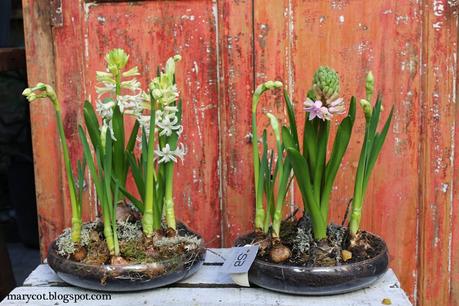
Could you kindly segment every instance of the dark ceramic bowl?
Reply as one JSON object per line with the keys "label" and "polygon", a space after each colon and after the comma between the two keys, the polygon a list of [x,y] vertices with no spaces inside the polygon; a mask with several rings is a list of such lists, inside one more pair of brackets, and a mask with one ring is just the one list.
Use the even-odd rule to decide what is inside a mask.
{"label": "dark ceramic bowl", "polygon": [[[257,258],[252,265],[249,271],[249,282],[260,287],[271,290],[290,294],[301,295],[331,295],[345,293],[368,287],[382,276],[388,270],[388,253],[386,244],[380,237],[370,234],[376,239],[382,242],[383,248],[381,252],[372,258],[359,262],[330,267],[308,267],[277,264],[264,261]],[[245,236],[236,239],[236,245],[241,245]]]}
{"label": "dark ceramic bowl", "polygon": [[[119,292],[129,292],[156,288],[168,285],[182,280],[188,277],[197,271],[202,265],[205,259],[206,251],[203,241],[198,249],[191,254],[186,254],[158,262],[147,264],[140,264],[120,266],[112,265],[90,265],[70,260],[59,255],[56,251],[56,246],[54,241],[49,249],[47,260],[49,265],[64,282],[82,288],[100,291]],[[186,229],[180,229],[179,231],[193,234],[201,238],[200,236]]]}

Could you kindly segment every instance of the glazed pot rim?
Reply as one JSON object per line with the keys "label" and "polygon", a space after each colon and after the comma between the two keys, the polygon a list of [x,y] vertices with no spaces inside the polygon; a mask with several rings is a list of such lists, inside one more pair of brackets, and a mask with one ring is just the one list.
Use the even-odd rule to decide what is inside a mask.
{"label": "glazed pot rim", "polygon": [[[294,269],[300,269],[304,271],[314,271],[318,272],[323,271],[327,271],[333,269],[339,269],[351,267],[364,265],[376,261],[387,253],[388,253],[388,249],[384,239],[378,235],[372,233],[367,231],[364,232],[371,235],[379,240],[383,243],[383,249],[375,256],[361,261],[331,266],[323,266],[325,267],[318,266],[306,267],[308,266],[289,265],[281,263],[277,263],[269,262],[262,260],[257,257],[254,262],[258,265],[269,266],[273,266],[277,268]],[[245,236],[251,233],[240,235],[237,239]]]}

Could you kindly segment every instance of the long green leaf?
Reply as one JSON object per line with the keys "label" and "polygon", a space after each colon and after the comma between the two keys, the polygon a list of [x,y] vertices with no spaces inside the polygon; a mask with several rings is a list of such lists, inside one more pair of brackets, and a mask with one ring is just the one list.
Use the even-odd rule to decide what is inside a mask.
{"label": "long green leaf", "polygon": [[314,197],[313,190],[311,183],[310,175],[306,160],[304,158],[296,149],[292,148],[287,148],[288,155],[294,172],[297,179],[296,180],[302,194],[304,200],[306,200],[306,204],[311,213],[315,215],[320,212],[319,206]]}
{"label": "long green leaf", "polygon": [[292,148],[287,149],[290,161],[291,161],[293,170],[295,174],[300,191],[302,195],[305,206],[308,206],[312,221],[313,226],[314,238],[318,240],[326,238],[326,233],[327,221],[323,217],[319,205],[315,200],[312,190],[313,190],[310,182],[310,174],[308,170],[307,163],[303,156],[296,149]]}
{"label": "long green leaf", "polygon": [[289,120],[290,130],[292,138],[295,144],[295,148],[298,150],[300,149],[299,145],[299,141],[296,123],[294,108],[293,104],[292,104],[289,96],[288,95],[287,90],[284,89],[284,98],[287,108],[287,113]]}
{"label": "long green leaf", "polygon": [[130,153],[128,155],[128,160],[131,170],[132,175],[138,192],[142,199],[143,200],[144,200],[145,194],[145,186],[144,173],[140,163],[141,163],[141,160],[138,164],[135,158],[134,154]]}
{"label": "long green leaf", "polygon": [[392,107],[389,115],[381,132],[375,134],[375,138],[373,142],[373,147],[369,155],[367,167],[365,174],[363,190],[363,193],[365,193],[370,176],[377,159],[384,143],[391,123],[393,115],[394,107]]}
{"label": "long green leaf", "polygon": [[317,128],[315,122],[319,122],[317,121],[321,119],[309,120],[307,113],[306,112],[305,119],[304,127],[303,142],[303,156],[308,160],[308,164],[312,172],[314,172],[316,167],[317,149]]}
{"label": "long green leaf", "polygon": [[[125,140],[124,121],[123,116],[118,106],[115,106],[113,112],[112,121],[112,127],[114,136],[116,140],[112,143],[113,153],[113,174],[118,178],[120,185],[125,185],[126,181],[125,170],[126,166],[125,153]],[[107,134],[107,138],[111,137]]]}
{"label": "long green leaf", "polygon": [[[138,200],[138,199],[126,190],[123,186],[119,185],[118,184],[119,189],[124,196],[132,202],[141,213],[143,213],[144,209],[144,205],[143,201]],[[116,180],[115,178],[112,179]]]}
{"label": "long green leaf", "polygon": [[85,101],[84,104],[83,110],[86,128],[90,137],[94,150],[102,150],[102,148],[100,136],[100,129],[98,120],[93,107],[91,103],[89,101]]}
{"label": "long green leaf", "polygon": [[316,167],[314,173],[313,181],[314,195],[317,203],[321,204],[322,177],[325,171],[325,165],[329,132],[329,121],[325,121],[319,123],[318,144]]}
{"label": "long green leaf", "polygon": [[290,131],[286,126],[282,126],[282,140],[284,144],[285,148],[290,148],[288,147],[294,148],[298,150],[296,146],[295,142],[292,135]]}

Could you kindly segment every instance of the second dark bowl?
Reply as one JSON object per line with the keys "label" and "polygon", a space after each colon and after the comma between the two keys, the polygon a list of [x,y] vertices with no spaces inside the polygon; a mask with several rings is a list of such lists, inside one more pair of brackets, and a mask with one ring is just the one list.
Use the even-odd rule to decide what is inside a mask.
{"label": "second dark bowl", "polygon": [[[379,237],[370,233],[376,239],[382,241],[383,248],[381,252],[374,257],[360,262],[329,267],[309,267],[270,263],[257,258],[252,265],[249,271],[249,282],[260,287],[271,290],[286,293],[298,295],[331,295],[345,293],[368,287],[382,276],[388,270],[388,253],[386,243]],[[235,245],[241,245],[246,236],[241,236],[236,241]]]}

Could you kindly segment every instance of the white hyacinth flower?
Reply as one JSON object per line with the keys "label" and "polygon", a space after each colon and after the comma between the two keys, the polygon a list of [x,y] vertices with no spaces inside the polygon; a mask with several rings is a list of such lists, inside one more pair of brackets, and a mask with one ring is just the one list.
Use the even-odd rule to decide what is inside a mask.
{"label": "white hyacinth flower", "polygon": [[108,119],[112,118],[113,114],[113,108],[115,105],[115,103],[114,102],[110,100],[109,102],[103,102],[99,100],[96,103],[96,110],[103,119]]}
{"label": "white hyacinth flower", "polygon": [[143,112],[143,104],[145,101],[144,94],[145,93],[141,92],[139,94],[135,95],[126,95],[118,96],[117,98],[118,104],[122,113],[126,113],[131,115],[138,116]]}
{"label": "white hyacinth flower", "polygon": [[136,79],[135,78],[128,81],[125,81],[121,82],[121,88],[130,90],[134,92],[137,92],[140,88],[141,85],[140,82]]}
{"label": "white hyacinth flower", "polygon": [[178,118],[176,112],[178,111],[177,107],[165,107],[165,110],[163,111],[160,110],[156,111],[156,125],[159,131],[159,136],[164,136],[162,135],[171,136],[174,131],[179,135],[183,132],[183,126],[180,124],[178,124]]}
{"label": "white hyacinth flower", "polygon": [[96,93],[97,93],[99,98],[103,95],[108,93],[113,94],[116,92],[116,85],[115,83],[107,82],[102,82],[103,87],[96,87]]}
{"label": "white hyacinth flower", "polygon": [[162,148],[158,148],[155,152],[155,159],[159,159],[158,163],[177,162],[177,158],[179,158],[183,161],[184,155],[186,154],[185,149],[183,143],[180,143],[175,150],[171,150],[170,146],[171,145],[167,144]]}

